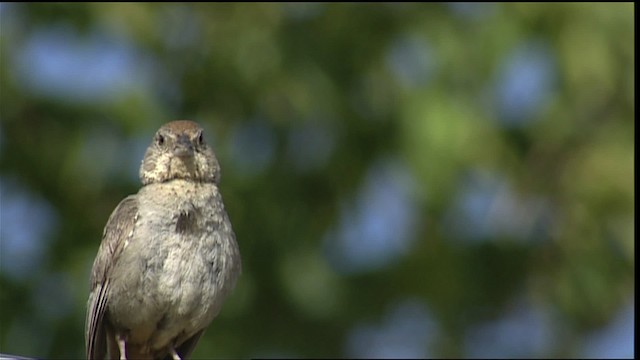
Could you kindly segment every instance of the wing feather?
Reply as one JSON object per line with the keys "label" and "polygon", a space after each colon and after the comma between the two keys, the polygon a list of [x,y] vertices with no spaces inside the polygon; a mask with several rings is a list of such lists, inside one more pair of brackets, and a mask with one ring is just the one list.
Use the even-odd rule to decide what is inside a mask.
{"label": "wing feather", "polygon": [[107,351],[106,326],[104,320],[108,302],[109,284],[109,274],[133,233],[134,226],[138,216],[138,203],[136,195],[130,195],[121,201],[111,215],[105,227],[101,243],[93,265],[91,276],[91,291],[88,302],[85,330],[86,342],[86,354],[88,359],[104,359]]}

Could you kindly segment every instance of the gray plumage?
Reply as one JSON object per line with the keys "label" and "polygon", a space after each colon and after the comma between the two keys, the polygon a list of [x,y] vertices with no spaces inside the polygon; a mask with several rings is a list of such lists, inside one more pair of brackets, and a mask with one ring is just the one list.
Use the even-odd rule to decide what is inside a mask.
{"label": "gray plumage", "polygon": [[213,152],[204,141],[201,127],[194,122],[182,120],[168,123],[159,129],[142,162],[140,173],[143,186],[136,195],[131,195],[122,200],[111,215],[104,230],[102,241],[93,265],[86,323],[86,354],[89,359],[125,358],[119,349],[126,348],[126,359],[144,358],[155,359],[188,357],[205,329],[219,312],[226,297],[234,287],[241,270],[241,262],[238,246],[218,188],[220,173],[218,162]]}

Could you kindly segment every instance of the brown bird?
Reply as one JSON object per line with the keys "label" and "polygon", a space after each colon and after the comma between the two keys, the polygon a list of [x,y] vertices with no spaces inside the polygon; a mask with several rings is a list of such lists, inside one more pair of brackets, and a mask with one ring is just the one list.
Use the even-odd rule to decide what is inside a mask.
{"label": "brown bird", "polygon": [[241,270],[241,258],[234,234],[219,191],[220,167],[212,150],[205,142],[202,128],[194,121],[180,120],[167,123],[158,130],[143,159],[140,170],[140,176],[143,186],[138,192],[123,199],[108,219],[91,274],[91,286],[86,319],[86,354],[89,359],[117,358],[124,359],[185,359],[191,354],[204,330],[218,314],[225,299],[234,287]]}

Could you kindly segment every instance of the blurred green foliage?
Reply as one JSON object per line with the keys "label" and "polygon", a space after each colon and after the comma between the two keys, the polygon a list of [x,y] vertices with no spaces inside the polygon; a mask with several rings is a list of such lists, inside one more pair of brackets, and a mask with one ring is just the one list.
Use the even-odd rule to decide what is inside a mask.
{"label": "blurred green foliage", "polygon": [[[0,7],[0,163],[2,194],[2,273],[0,277],[0,351],[43,358],[82,358],[83,330],[89,271],[106,220],[119,201],[139,188],[136,168],[153,133],[164,122],[184,117],[204,124],[222,165],[222,193],[242,250],[244,269],[238,287],[196,349],[196,358],[264,356],[333,357],[355,356],[346,349],[351,330],[362,324],[381,324],[394,305],[415,298],[427,307],[437,327],[422,356],[449,357],[474,356],[468,351],[469,329],[500,318],[522,300],[549,313],[555,340],[540,353],[514,353],[518,356],[580,356],[588,335],[610,323],[634,295],[634,9],[632,4],[353,4],[152,4],[148,3],[12,4]],[[329,260],[328,238],[338,237],[343,212],[354,202],[372,167],[383,159],[404,164],[411,176],[416,220],[407,250],[387,265],[364,271],[342,271]],[[82,49],[94,39],[124,47],[134,54],[136,82],[99,96],[65,96],[30,84],[27,45],[34,34],[61,34]],[[541,235],[518,235],[532,215],[526,212],[511,225],[515,230],[470,237],[449,229],[466,223],[454,206],[470,173],[501,174],[519,205],[533,198],[543,198],[551,207]],[[502,114],[495,93],[513,50],[529,44],[551,55],[552,79],[539,105],[529,112]],[[36,240],[44,254],[24,260],[31,270],[24,276],[11,276],[6,269],[8,262],[8,195],[23,192],[47,205],[54,223]],[[303,156],[310,140],[291,142],[292,133],[310,124],[325,131],[330,150],[315,163]],[[239,142],[238,128],[253,130],[259,140]],[[259,159],[243,165],[236,157],[244,151]],[[33,213],[25,212],[21,224],[31,226]],[[418,64],[404,62],[407,52]]]}

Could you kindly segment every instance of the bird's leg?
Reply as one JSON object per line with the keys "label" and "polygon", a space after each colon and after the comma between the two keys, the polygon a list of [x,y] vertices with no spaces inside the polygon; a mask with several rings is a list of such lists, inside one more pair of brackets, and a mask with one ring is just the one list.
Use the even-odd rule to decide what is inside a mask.
{"label": "bird's leg", "polygon": [[120,360],[127,360],[126,353],[126,336],[120,333],[116,334],[116,339],[118,346],[120,354]]}
{"label": "bird's leg", "polygon": [[174,347],[172,346],[170,346],[170,352],[172,356],[173,360],[182,360],[178,353],[176,352]]}

